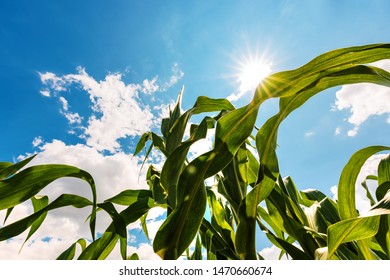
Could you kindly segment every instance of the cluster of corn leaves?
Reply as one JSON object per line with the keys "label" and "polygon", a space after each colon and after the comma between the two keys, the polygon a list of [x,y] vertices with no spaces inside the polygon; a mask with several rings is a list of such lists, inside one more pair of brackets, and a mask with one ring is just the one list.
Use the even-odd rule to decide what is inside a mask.
{"label": "cluster of corn leaves", "polygon": [[[359,214],[355,204],[355,187],[358,174],[366,159],[376,153],[390,149],[384,146],[373,146],[362,149],[354,154],[341,173],[338,188],[338,200],[334,201],[318,191],[298,191],[291,178],[281,178],[276,153],[278,129],[283,120],[312,97],[325,89],[341,85],[366,82],[390,86],[390,74],[383,70],[366,64],[376,61],[390,58],[390,44],[378,44],[334,50],[321,55],[298,69],[274,74],[263,80],[256,89],[253,99],[248,105],[237,109],[226,99],[216,99],[200,96],[192,108],[184,112],[180,110],[182,91],[175,107],[161,125],[161,136],[154,132],[144,133],[136,148],[135,155],[147,147],[145,159],[155,147],[166,157],[161,171],[150,164],[147,174],[148,190],[127,190],[101,203],[96,203],[95,187],[92,178],[85,172],[72,167],[58,166],[41,167],[44,171],[14,173],[24,165],[5,163],[0,166],[0,209],[7,209],[7,215],[15,205],[31,198],[35,213],[16,223],[0,228],[0,240],[6,240],[30,228],[30,237],[42,223],[47,212],[54,208],[72,205],[77,207],[92,206],[90,218],[91,230],[93,237],[96,211],[103,210],[111,216],[112,222],[100,238],[93,240],[87,247],[85,239],[80,239],[59,256],[60,260],[74,258],[77,243],[83,249],[78,259],[104,259],[109,255],[119,241],[122,258],[127,259],[127,225],[140,219],[147,234],[146,217],[152,207],[165,207],[168,213],[153,241],[154,251],[163,259],[176,259],[186,254],[189,259],[201,259],[203,251],[207,252],[207,259],[261,259],[256,250],[256,236],[260,228],[272,242],[292,259],[390,259],[390,232],[389,228],[390,198],[390,157],[383,159],[378,167],[378,175],[366,179],[379,181],[375,196],[371,195],[364,181],[372,207],[367,213]],[[64,195],[48,205],[47,198],[37,198],[36,194],[50,182],[62,176],[71,176],[83,179],[90,183],[94,198],[92,202],[73,195]],[[257,131],[255,125],[261,104],[269,98],[280,98],[279,112],[265,122]],[[192,145],[205,137],[209,129],[215,129],[213,149],[189,161],[188,154]],[[204,117],[200,123],[191,125],[189,138],[185,139],[184,134],[192,115],[207,113],[216,115]],[[208,187],[204,180],[213,176],[216,184]],[[189,247],[195,240],[195,250],[190,255]],[[206,208],[211,212],[211,219],[205,219]],[[119,213],[115,205],[125,206],[124,210]]]}

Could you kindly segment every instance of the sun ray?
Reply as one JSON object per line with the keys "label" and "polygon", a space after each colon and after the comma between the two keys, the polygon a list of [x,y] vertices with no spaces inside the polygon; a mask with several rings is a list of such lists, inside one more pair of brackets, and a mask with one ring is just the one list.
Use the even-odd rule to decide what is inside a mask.
{"label": "sun ray", "polygon": [[272,63],[263,56],[258,55],[258,53],[252,53],[236,61],[236,71],[235,75],[236,81],[239,85],[238,92],[232,94],[227,98],[231,101],[235,101],[241,98],[244,94],[253,92],[261,81],[271,73],[272,67]]}

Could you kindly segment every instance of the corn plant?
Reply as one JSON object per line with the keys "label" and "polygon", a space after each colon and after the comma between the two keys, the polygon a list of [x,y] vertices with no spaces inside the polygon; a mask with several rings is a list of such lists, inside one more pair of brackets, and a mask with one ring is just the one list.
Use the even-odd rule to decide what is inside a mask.
{"label": "corn plant", "polygon": [[[153,249],[163,259],[175,259],[184,256],[190,259],[202,259],[205,251],[208,259],[263,259],[256,251],[256,236],[260,228],[272,243],[281,249],[281,255],[285,254],[291,259],[389,259],[390,237],[389,229],[390,197],[390,170],[389,157],[384,158],[378,166],[378,175],[368,177],[378,181],[378,188],[374,196],[367,190],[367,196],[373,206],[364,216],[357,212],[355,202],[355,187],[359,171],[367,158],[374,154],[390,149],[385,146],[371,146],[355,152],[341,172],[338,188],[338,200],[334,201],[319,191],[299,191],[290,177],[283,178],[279,168],[276,151],[279,126],[290,113],[304,105],[307,100],[326,89],[341,85],[368,82],[390,87],[390,73],[368,64],[375,61],[390,58],[390,44],[378,44],[334,50],[321,55],[297,69],[273,74],[264,79],[258,86],[251,101],[245,107],[235,108],[227,99],[214,99],[204,96],[199,96],[193,107],[185,112],[181,112],[182,89],[175,106],[161,124],[161,134],[151,131],[141,136],[134,154],[138,154],[145,149],[145,161],[153,149],[157,149],[166,157],[161,169],[149,165],[146,179],[150,190],[126,190],[101,203],[85,201],[85,205],[92,205],[91,224],[93,229],[96,210],[103,210],[111,216],[112,222],[100,238],[95,239],[87,246],[85,239],[80,239],[60,255],[58,259],[73,259],[77,243],[83,249],[77,259],[105,259],[119,242],[122,258],[138,259],[135,255],[127,257],[127,225],[140,220],[147,234],[146,215],[152,207],[163,207],[167,214],[153,241]],[[46,178],[33,178],[28,186],[12,188],[13,184],[19,186],[20,182],[12,179],[21,173],[15,174],[5,171],[0,184],[0,209],[9,209],[25,200],[34,198],[37,189],[41,189],[41,180],[50,181]],[[37,206],[33,215],[0,229],[0,240],[6,240],[27,229],[36,230],[53,203],[46,206]],[[279,98],[279,112],[265,122],[258,130],[255,125],[261,105],[270,98]],[[213,146],[210,151],[191,159],[189,153],[191,146],[205,137],[209,129],[215,129]],[[197,114],[208,115],[196,124],[191,124],[189,137],[184,137],[191,118]],[[76,177],[93,182],[84,172],[80,171]],[[54,172],[53,180],[59,176],[74,176],[75,172],[60,174]],[[126,206],[123,211],[118,212],[116,205]],[[206,210],[211,213],[210,219],[205,217]],[[191,253],[190,246],[194,242],[195,249]],[[209,178],[214,178],[214,183],[207,183]],[[9,168],[10,163],[0,165]],[[24,178],[29,178],[29,173],[25,173]],[[35,191],[27,192],[30,187]]]}

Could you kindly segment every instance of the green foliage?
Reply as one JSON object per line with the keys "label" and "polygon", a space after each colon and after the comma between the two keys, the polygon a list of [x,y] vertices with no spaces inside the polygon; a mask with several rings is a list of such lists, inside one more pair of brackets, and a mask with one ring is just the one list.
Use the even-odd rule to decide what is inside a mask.
{"label": "green foliage", "polygon": [[[258,86],[251,101],[245,106],[236,109],[227,99],[216,99],[200,96],[191,109],[181,112],[182,88],[175,106],[167,118],[162,120],[160,136],[157,132],[149,132],[142,135],[135,149],[135,155],[145,150],[145,162],[153,148],[158,149],[166,158],[161,170],[150,164],[146,179],[150,190],[126,190],[100,204],[96,202],[95,184],[89,174],[74,167],[58,165],[32,166],[19,172],[31,159],[27,159],[19,163],[0,163],[0,210],[6,210],[8,216],[14,206],[30,199],[34,207],[34,214],[0,229],[0,240],[7,240],[30,228],[28,239],[38,229],[51,209],[67,206],[81,207],[92,206],[90,218],[91,230],[93,237],[96,211],[104,210],[113,220],[101,237],[88,244],[81,238],[60,255],[58,259],[74,259],[77,243],[82,249],[78,259],[105,259],[119,242],[122,259],[138,259],[137,255],[127,256],[127,225],[140,220],[147,236],[146,216],[152,207],[163,207],[167,214],[153,241],[153,249],[163,259],[176,259],[182,256],[192,260],[206,259],[263,259],[256,251],[256,238],[260,229],[274,245],[281,249],[281,254],[293,259],[390,259],[390,160],[388,155],[379,163],[377,176],[370,176],[365,180],[377,180],[378,186],[375,196],[369,192],[365,181],[361,183],[366,189],[371,208],[364,216],[357,212],[355,202],[355,187],[360,169],[368,158],[374,154],[390,149],[384,146],[373,146],[361,149],[354,154],[341,172],[338,188],[338,200],[334,201],[318,190],[300,191],[290,177],[283,178],[280,172],[276,152],[279,126],[289,115],[318,93],[329,88],[341,85],[366,82],[390,86],[390,73],[367,64],[390,57],[390,44],[376,44],[335,50],[321,55],[298,69],[273,74],[263,80]],[[51,182],[66,175],[87,181],[91,187],[93,201],[74,195],[64,194],[50,204],[45,196],[39,197],[35,196]],[[271,98],[279,98],[279,112],[265,122],[258,130],[255,126],[258,113],[263,102]],[[192,159],[189,153],[191,146],[205,137],[211,129],[215,129],[213,145],[211,150]],[[191,118],[198,114],[207,115],[197,124],[191,124],[189,137],[185,137],[185,131]],[[116,205],[124,206],[125,210],[118,212]],[[195,242],[195,250],[190,252],[191,242]],[[210,211],[210,218],[205,218],[206,211]],[[210,178],[215,181],[209,186]]]}

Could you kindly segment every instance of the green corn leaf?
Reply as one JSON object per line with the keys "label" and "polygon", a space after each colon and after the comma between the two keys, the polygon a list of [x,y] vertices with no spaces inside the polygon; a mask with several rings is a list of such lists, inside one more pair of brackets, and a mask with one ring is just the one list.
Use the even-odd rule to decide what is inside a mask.
{"label": "green corn leaf", "polygon": [[204,259],[202,257],[202,244],[199,236],[196,237],[196,242],[194,251],[190,258],[192,260],[200,260]]}
{"label": "green corn leaf", "polygon": [[193,107],[194,108],[192,111],[193,114],[197,114],[206,112],[223,111],[223,110],[227,111],[231,111],[235,109],[235,107],[226,99],[216,99],[210,98],[206,96],[199,96],[196,101]]}
{"label": "green corn leaf", "polygon": [[382,215],[380,218],[380,224],[379,229],[375,237],[378,243],[385,255],[386,255],[387,259],[390,259],[390,215]]}
{"label": "green corn leaf", "polygon": [[[29,199],[34,196],[52,182],[60,178],[67,177],[72,177],[81,179],[87,182],[91,188],[93,200],[93,205],[96,205],[96,190],[94,181],[90,174],[82,170],[72,166],[53,164],[49,164],[47,165],[39,165],[26,168],[13,176],[1,181],[0,182],[0,210],[10,208],[19,204]],[[94,206],[91,213],[90,226],[92,235],[94,238],[96,210]]]}
{"label": "green corn leaf", "polygon": [[371,206],[375,204],[375,201],[369,190],[368,186],[367,185],[367,180],[371,179],[370,178],[370,176],[367,176],[365,180],[361,183],[362,187],[364,188],[366,192],[366,196],[369,201]]}
{"label": "green corn leaf", "polygon": [[171,112],[170,113],[170,125],[169,129],[171,130],[171,129],[175,124],[180,117],[181,115],[181,106],[182,98],[184,90],[184,86],[183,86],[178,96],[176,104],[173,111]]}
{"label": "green corn leaf", "polygon": [[[249,183],[248,175],[250,166],[249,167],[249,162],[248,151],[244,143],[240,148],[237,153],[233,158],[231,162],[222,170],[223,176],[222,180],[223,186],[223,193],[230,201],[232,205],[234,212],[238,213],[238,206],[241,202],[247,192],[247,186]],[[257,163],[251,163],[253,168],[259,167],[257,166],[253,166]],[[257,178],[251,178],[253,183]]]}
{"label": "green corn leaf", "polygon": [[320,208],[318,209],[321,215],[323,216],[325,220],[328,225],[336,223],[340,221],[341,219],[339,215],[337,205],[334,201],[327,197],[320,201]]}
{"label": "green corn leaf", "polygon": [[6,212],[3,224],[5,224],[8,218],[12,212],[14,208],[15,207],[10,207],[12,208],[8,208]]}
{"label": "green corn leaf", "polygon": [[[16,236],[20,234],[30,227],[37,221],[46,213],[51,210],[59,208],[68,206],[72,206],[78,208],[82,208],[88,206],[93,206],[92,202],[85,198],[80,196],[68,194],[62,194],[55,200],[51,203],[41,209],[26,217],[20,220],[6,226],[0,228],[0,241],[6,240]],[[35,224],[38,228],[39,222]]]}
{"label": "green corn leaf", "polygon": [[357,240],[365,239],[373,236],[377,233],[379,226],[379,216],[370,216],[372,217],[358,218],[352,218],[347,220],[343,220],[333,225],[328,228],[328,258],[332,257],[332,256],[336,251],[340,244]]}
{"label": "green corn leaf", "polygon": [[171,129],[166,142],[166,146],[167,154],[169,155],[179,146],[183,139],[184,134],[189,120],[192,115],[192,111],[188,111],[181,115],[180,117],[175,123],[173,127]]}
{"label": "green corn leaf", "polygon": [[[153,245],[155,250],[163,259],[168,258],[178,258],[190,244],[194,238],[200,226],[205,211],[206,197],[204,187],[204,179],[215,174],[228,164],[239,147],[245,140],[252,131],[257,112],[256,109],[251,109],[248,106],[243,108],[229,112],[218,121],[216,129],[216,143],[213,150],[195,159],[185,167],[180,176],[177,191],[177,207],[173,210],[171,214],[164,222],[157,234]],[[218,103],[213,105],[217,107],[203,106],[198,103],[196,111],[198,113],[207,111],[212,109],[217,110],[220,108]],[[229,139],[230,144],[226,145],[225,139]],[[171,237],[168,241],[167,236]]]}
{"label": "green corn leaf", "polygon": [[388,155],[381,159],[381,160],[378,167],[378,184],[380,185],[386,182],[390,181],[390,154],[388,154]]}
{"label": "green corn leaf", "polygon": [[[300,193],[302,200],[300,200],[300,203],[306,206],[309,206],[315,201],[319,202],[326,198],[326,195],[321,192],[322,191],[311,189],[306,189],[308,190],[304,190],[300,191]],[[307,203],[308,201],[312,201],[311,202]]]}
{"label": "green corn leaf", "polygon": [[179,145],[171,154],[167,159],[161,171],[161,175],[160,180],[161,185],[166,192],[168,196],[168,204],[173,210],[176,206],[176,199],[177,187],[180,175],[184,167],[188,152],[191,146],[196,142],[201,139],[205,138],[207,134],[208,124],[205,118],[198,127],[196,132],[193,137]]}
{"label": "green corn leaf", "polygon": [[[97,206],[102,209],[106,211],[110,216],[112,218],[115,231],[120,237],[125,239],[127,238],[127,234],[126,225],[124,219],[117,211],[111,202],[106,202],[102,203],[99,203]],[[126,257],[123,258],[126,259]]]}
{"label": "green corn leaf", "polygon": [[213,191],[207,191],[208,196],[210,200],[210,204],[209,204],[212,212],[212,216],[213,216],[217,224],[220,229],[220,234],[229,245],[233,246],[233,240],[235,240],[235,234],[233,229],[230,224],[226,221],[226,215],[224,207],[223,207],[217,199]]}
{"label": "green corn leaf", "polygon": [[147,172],[146,179],[148,185],[149,185],[150,189],[152,192],[152,196],[155,201],[157,204],[166,205],[166,196],[165,191],[162,187],[160,183],[160,178],[161,172],[158,170],[152,165],[151,164]]}
{"label": "green corn leaf", "polygon": [[388,182],[383,182],[383,183],[379,185],[376,191],[376,194],[375,194],[378,200],[380,200],[389,192],[390,188],[390,181],[386,181]]}
{"label": "green corn leaf", "polygon": [[308,254],[304,252],[300,249],[287,241],[277,237],[273,235],[267,234],[267,236],[272,243],[278,247],[282,248],[292,259],[297,260],[313,260],[313,257],[312,257]]}
{"label": "green corn leaf", "polygon": [[206,248],[207,256],[207,260],[227,259],[228,258],[224,258],[226,252],[228,255],[230,251],[224,252],[225,248],[223,246],[224,242],[217,232],[213,227],[208,221],[204,219],[201,226],[200,230],[200,234],[203,246]]}
{"label": "green corn leaf", "polygon": [[143,231],[147,239],[150,240],[147,224],[147,220],[148,212],[147,213],[143,215],[140,219],[141,224],[142,228]]}
{"label": "green corn leaf", "polygon": [[381,160],[378,166],[378,187],[376,191],[376,196],[378,201],[382,199],[390,189],[390,154],[388,154],[388,155],[381,159]]}
{"label": "green corn leaf", "polygon": [[94,241],[83,250],[77,260],[102,260],[106,259],[115,247],[119,239],[119,235],[115,233],[114,227],[110,226],[103,234],[102,236]]}
{"label": "green corn leaf", "polygon": [[[272,231],[271,231],[266,227],[264,225],[264,229],[261,230],[272,233],[272,235],[275,235],[280,238],[283,238],[284,235],[282,230],[280,226],[276,225],[270,215],[263,207],[259,206],[258,209],[258,215],[261,220],[271,227]],[[259,219],[258,218],[258,223],[260,223],[262,224]]]}
{"label": "green corn leaf", "polygon": [[240,256],[241,259],[257,259],[256,244],[256,226],[257,212],[258,204],[267,197],[272,190],[275,184],[275,181],[267,177],[259,183],[261,186],[257,185],[246,195],[239,207],[239,221],[237,229],[236,234],[235,244],[237,252]]}
{"label": "green corn leaf", "polygon": [[76,252],[76,247],[78,243],[81,247],[81,251],[83,251],[86,247],[86,240],[84,239],[80,239],[74,243],[66,250],[57,257],[57,260],[73,260],[74,257]]}
{"label": "green corn leaf", "polygon": [[144,189],[137,190],[127,189],[129,190],[125,190],[111,198],[110,198],[104,201],[106,202],[110,202],[121,205],[128,206],[143,198],[152,198],[152,191],[148,190],[142,190]]}
{"label": "green corn leaf", "polygon": [[13,175],[18,171],[27,165],[36,155],[31,156],[17,163],[13,164],[9,162],[0,162],[0,180],[6,179],[7,178],[12,175]]}
{"label": "green corn leaf", "polygon": [[327,224],[324,218],[319,210],[320,206],[320,203],[316,202],[315,201],[306,211],[306,215],[308,222],[309,227],[314,231],[320,233],[326,233],[327,231]]}
{"label": "green corn leaf", "polygon": [[[218,255],[216,254],[222,255],[229,259],[236,260],[240,259],[239,258],[236,254],[234,250],[221,236],[218,232],[211,224],[211,223],[204,219],[203,220],[200,229],[200,231],[202,235],[202,237],[207,238],[205,239],[209,238],[213,239],[209,242],[209,241],[202,242],[208,250],[212,250],[214,253],[214,255]],[[208,247],[211,243],[212,245]]]}
{"label": "green corn leaf", "polygon": [[[280,112],[266,123],[259,131],[256,138],[256,143],[261,159],[257,184],[250,195],[253,199],[247,201],[241,213],[248,216],[246,221],[240,222],[242,235],[250,232],[247,241],[253,243],[254,228],[257,205],[272,191],[272,181],[275,182],[279,175],[278,165],[276,154],[277,131],[280,124],[290,113],[301,106],[310,98],[319,92],[335,86],[360,82],[370,82],[385,85],[390,85],[389,74],[383,70],[362,65],[381,59],[390,58],[390,45],[379,44],[374,45],[336,50],[320,56],[301,68],[272,75],[265,79],[256,90],[254,98],[247,106],[231,111],[224,115],[218,120],[216,128],[215,143],[213,150],[200,156],[187,165],[180,176],[177,197],[178,205],[162,226],[157,234],[154,249],[163,258],[177,258],[186,248],[194,238],[204,212],[199,213],[194,210],[205,203],[205,197],[201,195],[200,189],[204,187],[203,180],[215,174],[227,166],[242,145],[251,134],[255,123],[259,107],[266,99],[280,97]],[[196,213],[197,217],[188,220],[189,213]],[[171,240],[163,239],[163,235],[171,236]],[[198,225],[189,225],[189,222],[198,221]]]}
{"label": "green corn leaf", "polygon": [[[154,239],[153,246],[154,251],[163,259],[177,259],[188,248],[195,236],[203,219],[203,214],[205,213],[206,205],[206,199],[205,188],[203,185],[194,196],[186,198],[179,206],[177,206],[167,218],[159,229]],[[194,202],[191,200],[195,200],[194,207],[191,208],[191,212],[188,212],[190,208],[186,205]],[[179,236],[175,234],[179,232]]]}
{"label": "green corn leaf", "polygon": [[[380,215],[390,215],[390,192],[388,192],[383,199],[373,206],[371,207],[369,211],[362,216],[354,218],[343,220],[333,225],[328,228],[328,256],[331,257],[336,251],[340,244],[347,242],[358,240],[363,240],[375,236],[379,230],[380,220]],[[364,242],[358,244],[359,248],[362,252],[369,252],[369,245]]]}
{"label": "green corn leaf", "polygon": [[138,254],[137,253],[133,253],[128,259],[129,260],[140,260]]}
{"label": "green corn leaf", "polygon": [[[0,162],[0,179],[2,179],[8,177],[5,173],[4,170],[5,170],[9,167],[13,165],[13,163],[9,162]],[[14,173],[13,171],[12,173]]]}
{"label": "green corn leaf", "polygon": [[168,156],[169,152],[167,151],[168,147],[166,147],[166,144],[163,138],[156,134],[152,132],[151,134],[153,145],[154,147],[158,149],[166,156]]}
{"label": "green corn leaf", "polygon": [[342,172],[339,180],[338,189],[338,201],[340,217],[343,219],[347,219],[354,218],[358,216],[356,209],[355,196],[355,191],[356,181],[361,168],[368,158],[373,155],[379,152],[390,149],[390,147],[380,146],[372,146],[360,150],[353,154],[349,161],[345,166]]}
{"label": "green corn leaf", "polygon": [[138,142],[136,146],[135,152],[133,153],[133,157],[134,156],[138,154],[145,148],[146,144],[147,141],[151,140],[151,134],[150,132],[146,132],[141,136],[139,141]]}
{"label": "green corn leaf", "polygon": [[[383,70],[372,67],[353,64],[368,63],[374,61],[374,57],[384,59],[390,57],[390,45],[373,45],[356,48],[342,49],[327,53],[318,57],[304,66],[295,70],[274,74],[263,80],[256,91],[252,104],[260,104],[265,100],[272,97],[281,97],[280,102],[280,109],[278,114],[271,118],[261,127],[256,136],[256,144],[260,157],[260,166],[258,178],[258,183],[255,188],[267,189],[269,194],[270,190],[263,186],[262,180],[276,180],[279,175],[279,168],[276,154],[277,140],[277,131],[282,121],[292,112],[301,106],[309,99],[318,93],[328,88],[340,85],[361,82],[370,82],[390,86],[390,74]],[[253,218],[254,209],[262,200],[254,201],[244,206],[251,208],[240,213],[251,213],[247,218],[247,222],[240,222],[244,228],[237,230],[247,235],[247,242],[254,242],[253,231],[255,221]],[[252,244],[252,258],[254,255],[253,250],[254,246]],[[261,198],[260,194],[253,197]],[[271,186],[270,181],[265,186]]]}
{"label": "green corn leaf", "polygon": [[[119,232],[116,232],[115,219],[108,227],[101,237],[97,239],[84,249],[78,258],[78,259],[83,260],[97,260],[106,259],[115,247],[117,243],[120,238],[120,232],[124,228],[119,223]],[[149,197],[145,197],[138,200],[119,213],[123,220],[125,226],[138,220],[154,206],[154,201]],[[121,253],[123,258],[124,253],[123,250],[123,241],[121,244]]]}
{"label": "green corn leaf", "polygon": [[[379,185],[376,192],[376,196],[378,200],[382,200],[387,196],[389,196],[390,184],[390,155],[386,155],[380,162],[378,168],[378,183]],[[390,214],[385,216],[381,216],[380,225],[377,235],[375,236],[384,253],[387,257],[387,259],[390,259]]]}
{"label": "green corn leaf", "polygon": [[[42,209],[47,206],[48,206],[49,202],[49,200],[48,196],[36,196],[31,198],[31,199],[33,206],[34,212],[36,212]],[[45,212],[31,225],[30,230],[22,246],[23,247],[24,245],[28,240],[38,229],[46,218],[48,212]]]}

